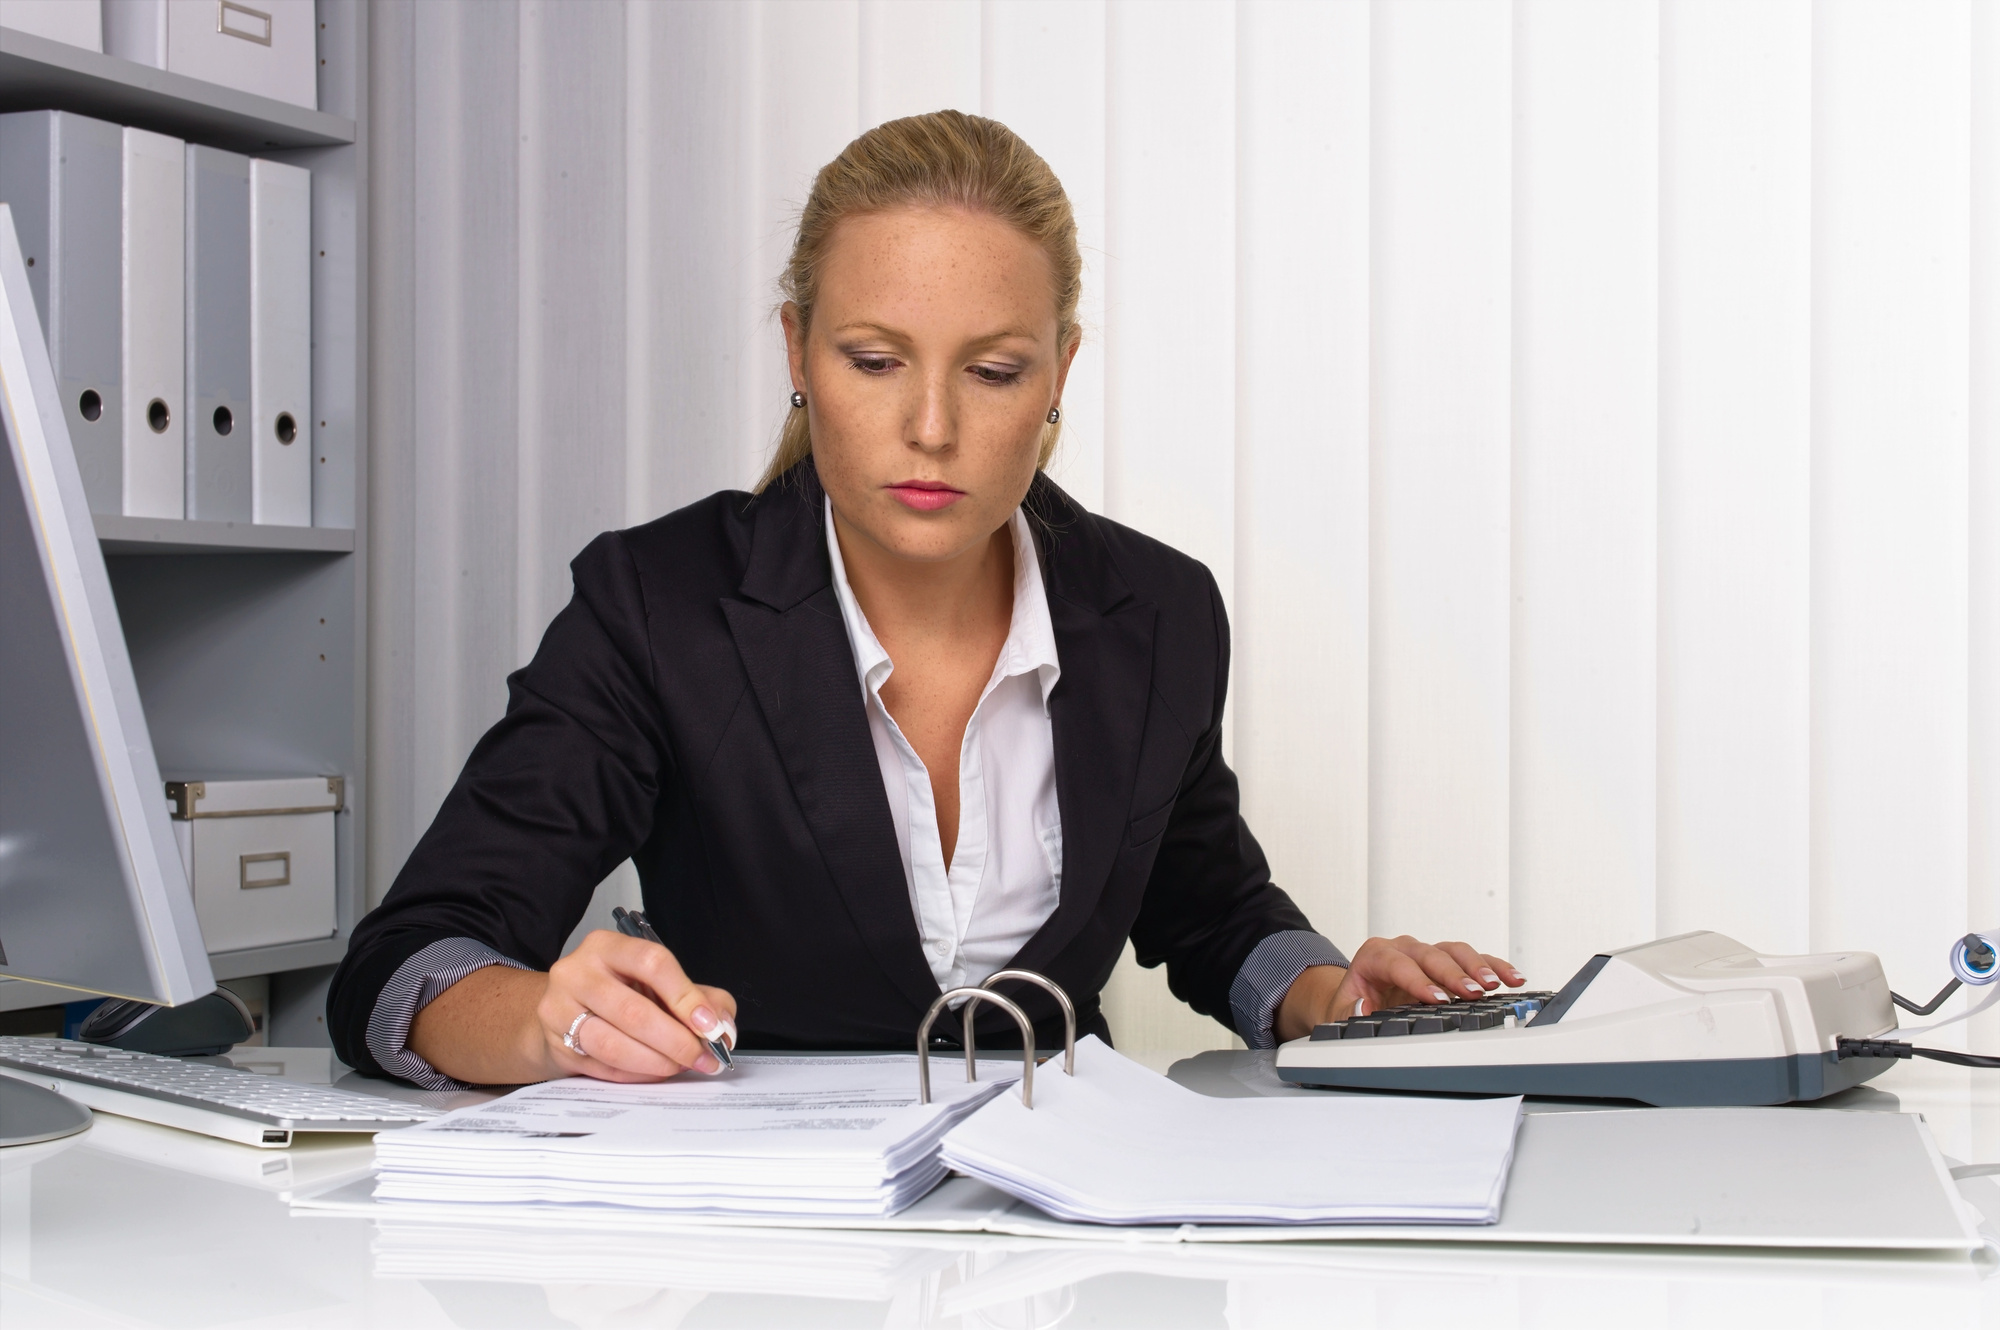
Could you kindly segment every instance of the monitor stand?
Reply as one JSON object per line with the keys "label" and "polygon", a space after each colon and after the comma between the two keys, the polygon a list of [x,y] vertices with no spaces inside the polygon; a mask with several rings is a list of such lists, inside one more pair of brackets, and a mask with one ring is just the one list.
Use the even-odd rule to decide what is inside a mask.
{"label": "monitor stand", "polygon": [[92,1124],[92,1113],[87,1107],[54,1091],[8,1076],[0,1075],[0,1148],[25,1145],[62,1138],[84,1131]]}

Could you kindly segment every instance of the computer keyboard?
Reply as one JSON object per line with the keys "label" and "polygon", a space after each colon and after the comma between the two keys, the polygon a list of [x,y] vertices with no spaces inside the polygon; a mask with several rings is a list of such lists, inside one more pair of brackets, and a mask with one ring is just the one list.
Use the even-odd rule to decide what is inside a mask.
{"label": "computer keyboard", "polygon": [[1498,993],[1468,1002],[1400,1007],[1323,1025],[1279,1048],[1274,1065],[1279,1078],[1302,1085],[1386,1091],[1629,1099],[1657,1105],[1752,1105],[1814,1100],[1852,1087],[1888,1069],[1890,1058],[1844,1055],[1843,1041],[1881,1039],[1898,1023],[1878,958],[1864,951],[1801,956],[1766,956],[1718,933],[1694,932],[1592,956],[1559,992]]}
{"label": "computer keyboard", "polygon": [[296,1132],[373,1132],[411,1125],[437,1116],[437,1110],[376,1095],[285,1080],[235,1068],[58,1039],[0,1035],[0,1073],[51,1089],[95,1109],[266,1148],[289,1146]]}

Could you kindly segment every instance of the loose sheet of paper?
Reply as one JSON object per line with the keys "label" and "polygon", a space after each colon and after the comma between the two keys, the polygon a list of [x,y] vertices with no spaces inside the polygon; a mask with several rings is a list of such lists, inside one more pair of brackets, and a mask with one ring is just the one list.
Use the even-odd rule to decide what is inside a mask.
{"label": "loose sheet of paper", "polygon": [[579,1077],[549,1082],[414,1127],[377,1136],[377,1197],[385,1201],[559,1202],[715,1213],[889,1214],[919,1197],[946,1174],[935,1147],[942,1134],[1012,1079],[938,1085],[931,1105],[918,1104],[915,1057],[793,1057],[744,1055],[736,1071],[714,1078],[687,1076],[654,1085],[619,1085]]}
{"label": "loose sheet of paper", "polygon": [[1054,1061],[1038,1069],[1031,1110],[1014,1095],[999,1096],[943,1137],[945,1163],[1061,1218],[1106,1223],[1492,1223],[1497,1219],[1519,1121],[1520,1098],[1473,1100],[1330,1095],[1323,1098],[1215,1099],[1196,1094],[1088,1039],[1078,1043],[1076,1076],[1064,1076]]}

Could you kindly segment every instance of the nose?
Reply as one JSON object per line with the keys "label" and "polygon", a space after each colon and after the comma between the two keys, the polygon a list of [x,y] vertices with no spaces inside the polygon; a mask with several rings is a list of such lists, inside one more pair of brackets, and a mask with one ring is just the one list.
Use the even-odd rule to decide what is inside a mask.
{"label": "nose", "polygon": [[936,454],[949,449],[955,441],[955,405],[952,395],[952,382],[948,371],[936,371],[922,376],[908,430],[910,443],[927,454]]}

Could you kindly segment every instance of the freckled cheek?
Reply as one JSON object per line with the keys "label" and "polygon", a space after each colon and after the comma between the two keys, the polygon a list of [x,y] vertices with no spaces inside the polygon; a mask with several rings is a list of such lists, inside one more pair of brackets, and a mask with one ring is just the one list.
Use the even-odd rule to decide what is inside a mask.
{"label": "freckled cheek", "polygon": [[828,386],[817,389],[813,397],[811,420],[816,450],[833,449],[858,462],[871,450],[895,450],[902,444],[903,422],[908,414],[891,385],[850,374],[820,380]]}
{"label": "freckled cheek", "polygon": [[1023,408],[1019,399],[1010,401],[985,401],[961,414],[961,441],[969,459],[975,456],[997,472],[1031,472],[1038,457],[1044,421],[1039,412]]}

